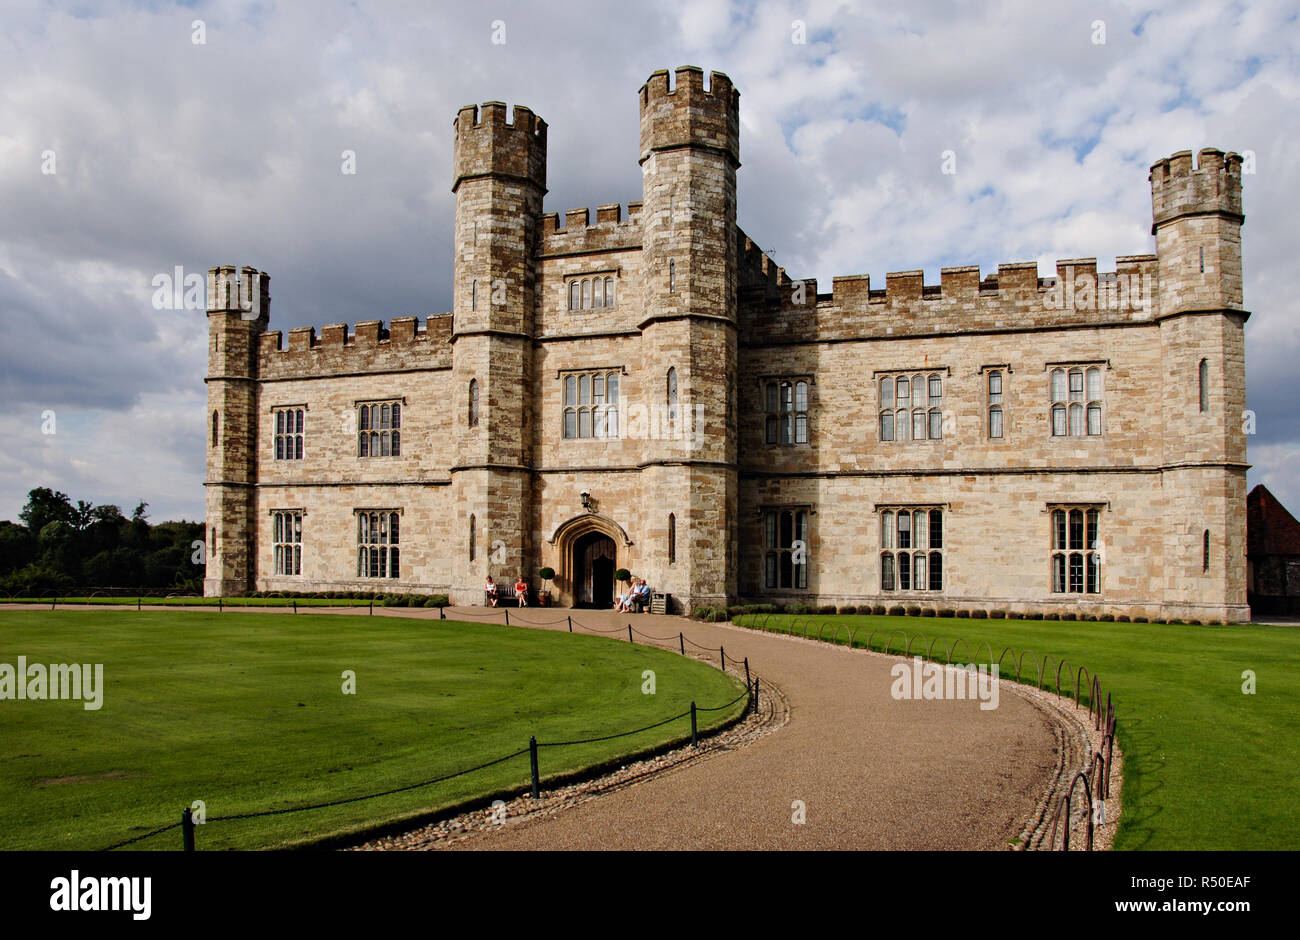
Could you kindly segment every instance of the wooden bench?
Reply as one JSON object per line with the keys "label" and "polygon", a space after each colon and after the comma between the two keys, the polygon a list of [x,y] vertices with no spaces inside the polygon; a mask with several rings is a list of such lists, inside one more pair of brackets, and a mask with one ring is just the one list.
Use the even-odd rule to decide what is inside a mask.
{"label": "wooden bench", "polygon": [[[520,607],[519,600],[513,586],[499,585],[497,595],[497,606],[511,606]],[[484,606],[491,606],[485,591]]]}

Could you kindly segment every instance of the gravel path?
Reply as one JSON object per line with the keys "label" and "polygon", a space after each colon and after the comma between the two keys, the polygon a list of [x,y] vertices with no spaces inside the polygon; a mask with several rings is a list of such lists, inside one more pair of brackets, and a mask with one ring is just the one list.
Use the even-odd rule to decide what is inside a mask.
{"label": "gravel path", "polygon": [[[789,708],[788,722],[773,733],[758,735],[742,747],[716,749],[704,759],[680,763],[590,799],[519,817],[508,812],[505,824],[480,827],[445,847],[461,849],[999,849],[1017,839],[1037,814],[1059,770],[1061,730],[1051,712],[1001,684],[998,708],[980,711],[977,701],[897,701],[890,696],[892,658],[720,624],[706,624],[674,617],[578,611],[574,618],[596,629],[609,630],[628,624],[649,635],[675,637],[679,630],[700,645],[726,648],[728,659],[746,657],[763,682],[778,686]],[[553,620],[564,611],[536,610],[511,615],[511,622]],[[432,847],[435,843],[415,836],[379,847]],[[465,619],[490,616],[480,608],[461,610]],[[804,822],[796,823],[796,800],[802,802]]]}

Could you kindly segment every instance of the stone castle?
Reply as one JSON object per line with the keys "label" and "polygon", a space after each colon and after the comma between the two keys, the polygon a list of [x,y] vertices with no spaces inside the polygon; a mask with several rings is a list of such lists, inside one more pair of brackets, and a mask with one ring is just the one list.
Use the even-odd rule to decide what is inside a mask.
{"label": "stone castle", "polygon": [[932,286],[919,270],[888,274],[882,288],[860,275],[835,278],[830,292],[786,274],[736,226],[740,96],[726,75],[685,68],[654,72],[639,92],[642,202],[545,213],[547,124],[527,108],[495,102],[462,108],[454,121],[454,311],[446,314],[323,326],[269,332],[269,277],[251,268],[216,267],[209,274],[208,595],[254,590],[448,593],[454,603],[481,603],[484,576],[550,590],[557,605],[608,605],[621,567],[670,597],[673,610],[753,600],[1230,621],[1246,620],[1246,469],[1240,157],[1211,149],[1161,159],[1150,169],[1155,254],[1118,257],[1116,272],[1097,273],[1095,257],[1058,262],[1056,278],[1039,278],[1035,262],[944,269]]}

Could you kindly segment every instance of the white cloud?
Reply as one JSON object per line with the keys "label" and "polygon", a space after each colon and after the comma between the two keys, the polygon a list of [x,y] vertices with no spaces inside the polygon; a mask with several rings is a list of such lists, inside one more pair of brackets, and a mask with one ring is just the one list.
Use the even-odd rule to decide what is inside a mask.
{"label": "white cloud", "polygon": [[[651,70],[687,64],[728,72],[742,92],[739,224],[795,276],[830,277],[924,267],[933,283],[940,265],[1099,256],[1151,251],[1147,167],[1172,151],[1210,146],[1255,151],[1260,172],[1246,179],[1245,264],[1250,405],[1259,415],[1256,477],[1300,505],[1300,419],[1293,416],[1300,328],[1292,286],[1292,225],[1300,176],[1292,157],[1300,132],[1299,35],[1294,4],[1084,2],[984,5],[679,0],[666,4],[389,3],[363,7],[339,3],[54,10],[36,3],[8,5],[0,51],[0,384],[7,449],[0,453],[0,518],[13,517],[33,485],[61,486],[75,497],[124,503],[149,495],[155,513],[202,514],[204,321],[198,313],[151,309],[149,280],[179,264],[195,272],[219,263],[253,264],[271,272],[275,328],[444,311],[451,301],[451,122],[459,106],[492,98],[529,105],[550,123],[548,210],[640,198],[635,93]],[[50,406],[69,417],[55,443],[41,437],[37,415]],[[193,18],[207,21],[207,45],[189,42]],[[957,152],[957,177],[938,172],[945,149]],[[57,176],[39,173],[42,151],[57,153]],[[340,174],[341,152],[357,153],[358,174]],[[790,42],[795,18],[807,23],[807,45]],[[506,21],[507,44],[491,44],[491,23]],[[153,468],[148,493],[139,495],[138,467]],[[1091,42],[1096,19],[1106,21],[1106,45]]]}

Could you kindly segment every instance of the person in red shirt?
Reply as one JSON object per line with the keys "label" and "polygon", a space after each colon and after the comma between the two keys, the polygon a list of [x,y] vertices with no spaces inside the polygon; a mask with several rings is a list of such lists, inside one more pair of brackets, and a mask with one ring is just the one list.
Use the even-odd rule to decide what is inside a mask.
{"label": "person in red shirt", "polygon": [[519,607],[528,607],[527,601],[528,585],[521,573],[514,587]]}

